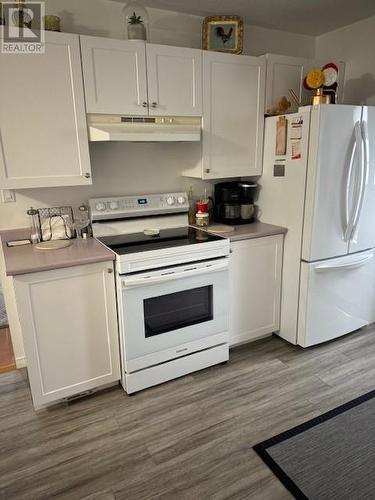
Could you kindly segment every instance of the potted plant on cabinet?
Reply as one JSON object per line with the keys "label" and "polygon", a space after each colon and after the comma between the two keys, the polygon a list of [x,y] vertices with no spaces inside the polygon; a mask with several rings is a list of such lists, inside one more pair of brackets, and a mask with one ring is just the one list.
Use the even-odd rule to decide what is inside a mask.
{"label": "potted plant on cabinet", "polygon": [[127,38],[130,40],[147,40],[148,13],[147,13],[146,9],[135,0],[131,0],[124,8],[123,11],[125,18],[127,29]]}

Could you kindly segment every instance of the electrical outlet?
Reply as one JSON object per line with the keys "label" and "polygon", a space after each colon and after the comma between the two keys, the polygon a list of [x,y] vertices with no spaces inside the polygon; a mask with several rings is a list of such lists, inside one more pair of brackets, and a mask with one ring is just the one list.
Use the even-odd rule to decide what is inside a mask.
{"label": "electrical outlet", "polygon": [[15,192],[14,190],[3,189],[2,191],[1,189],[1,199],[3,203],[7,203],[14,202],[16,201],[16,197]]}

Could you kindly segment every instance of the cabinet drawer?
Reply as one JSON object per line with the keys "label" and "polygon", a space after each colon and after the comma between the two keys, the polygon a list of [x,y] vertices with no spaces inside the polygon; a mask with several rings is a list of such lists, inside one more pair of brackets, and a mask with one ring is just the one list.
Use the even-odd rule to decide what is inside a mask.
{"label": "cabinet drawer", "polygon": [[375,266],[374,251],[369,251],[310,264],[303,262],[301,268],[300,301],[298,325],[298,344],[304,347],[320,343],[353,331],[375,321]]}

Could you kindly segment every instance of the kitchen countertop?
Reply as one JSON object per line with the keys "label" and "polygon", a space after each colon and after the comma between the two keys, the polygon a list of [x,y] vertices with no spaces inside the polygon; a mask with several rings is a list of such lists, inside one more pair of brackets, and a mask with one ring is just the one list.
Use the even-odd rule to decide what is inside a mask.
{"label": "kitchen countertop", "polygon": [[16,247],[8,247],[6,244],[7,241],[28,237],[28,230],[16,230],[2,231],[0,234],[4,256],[6,275],[11,276],[55,269],[106,261],[115,260],[115,254],[94,238],[82,239],[73,239],[71,246],[65,248],[54,250],[38,250],[32,244],[28,245]]}
{"label": "kitchen countertop", "polygon": [[[236,241],[250,239],[258,238],[275,235],[287,233],[288,229],[284,227],[269,224],[257,221],[252,223],[232,226],[234,227],[234,231],[229,232],[225,232],[215,233],[214,228],[215,224],[211,224],[209,232],[228,238],[232,241]],[[202,229],[207,230],[206,228],[202,228],[197,226],[193,226]]]}

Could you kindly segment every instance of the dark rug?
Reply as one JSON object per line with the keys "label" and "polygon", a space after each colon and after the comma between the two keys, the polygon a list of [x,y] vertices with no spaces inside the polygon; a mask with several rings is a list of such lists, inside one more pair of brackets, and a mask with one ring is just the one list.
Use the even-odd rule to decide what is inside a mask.
{"label": "dark rug", "polygon": [[375,390],[326,413],[254,446],[256,452],[297,500],[368,500],[375,499]]}

